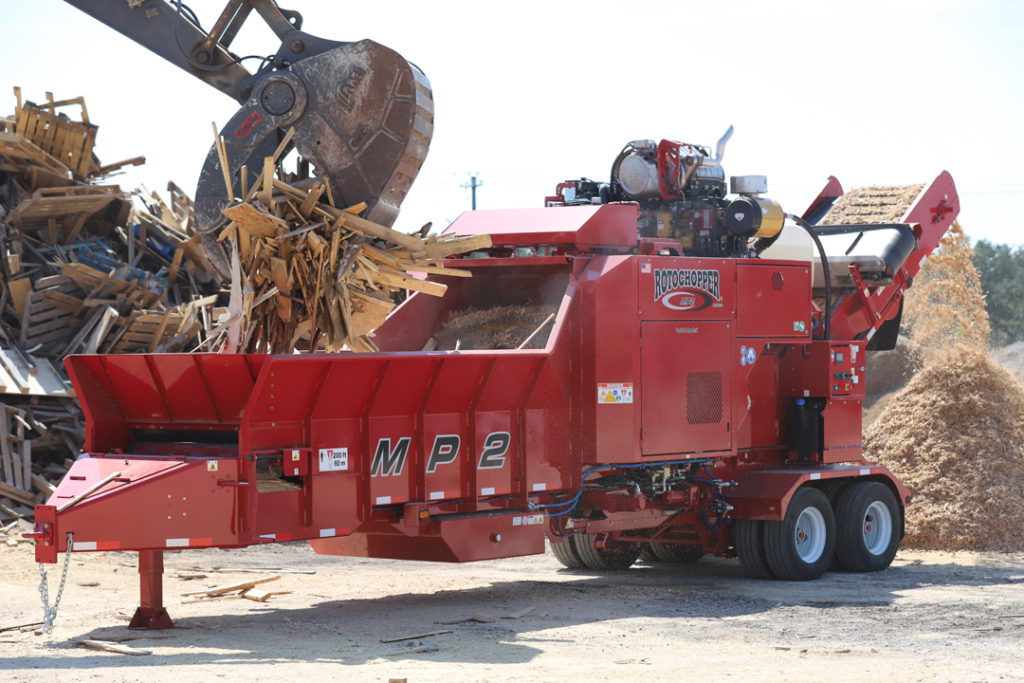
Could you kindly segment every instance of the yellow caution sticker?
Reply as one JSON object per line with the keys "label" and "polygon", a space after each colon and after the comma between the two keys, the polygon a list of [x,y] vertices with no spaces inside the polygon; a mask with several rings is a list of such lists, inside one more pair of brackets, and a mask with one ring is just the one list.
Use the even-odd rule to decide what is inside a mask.
{"label": "yellow caution sticker", "polygon": [[598,404],[633,404],[633,383],[598,383]]}

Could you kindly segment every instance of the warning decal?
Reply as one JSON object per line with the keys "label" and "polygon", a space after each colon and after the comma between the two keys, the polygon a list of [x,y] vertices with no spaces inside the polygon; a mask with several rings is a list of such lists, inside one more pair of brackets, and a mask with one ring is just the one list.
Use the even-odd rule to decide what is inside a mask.
{"label": "warning decal", "polygon": [[544,523],[544,514],[535,514],[531,515],[517,516],[512,518],[513,526],[524,526],[535,525]]}
{"label": "warning decal", "polygon": [[319,472],[336,471],[348,471],[348,448],[330,448],[328,449],[319,449]]}
{"label": "warning decal", "polygon": [[633,404],[633,383],[598,383],[598,404]]}

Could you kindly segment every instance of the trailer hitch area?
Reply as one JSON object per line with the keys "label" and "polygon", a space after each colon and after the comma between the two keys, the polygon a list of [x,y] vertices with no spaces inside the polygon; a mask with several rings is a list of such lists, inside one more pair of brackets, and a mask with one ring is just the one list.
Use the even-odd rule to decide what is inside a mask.
{"label": "trailer hitch area", "polygon": [[58,545],[56,540],[57,532],[56,514],[57,510],[55,506],[45,505],[37,505],[35,511],[35,526],[31,531],[23,532],[22,537],[35,541],[35,549],[36,561],[40,563],[48,563],[52,564],[57,562]]}
{"label": "trailer hitch area", "polygon": [[44,545],[52,545],[53,531],[51,525],[44,523],[37,523],[35,527],[32,531],[27,531],[22,533],[22,537],[28,539],[43,542]]}

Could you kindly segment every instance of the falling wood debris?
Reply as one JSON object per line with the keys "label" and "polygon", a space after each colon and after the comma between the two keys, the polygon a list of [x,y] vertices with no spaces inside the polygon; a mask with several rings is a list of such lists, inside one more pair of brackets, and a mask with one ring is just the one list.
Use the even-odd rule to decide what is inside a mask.
{"label": "falling wood debris", "polygon": [[[445,266],[444,260],[450,256],[491,247],[489,235],[423,237],[401,233],[358,216],[365,206],[334,207],[328,181],[308,179],[291,185],[266,172],[257,176],[244,199],[222,210],[227,223],[218,238],[228,244],[232,266],[240,281],[230,306],[232,332],[225,328],[219,347],[228,351],[286,353],[296,349],[336,351],[376,351],[371,334],[410,291],[443,297],[447,286],[421,278],[422,274],[467,277],[470,272]],[[277,159],[268,156],[264,168],[272,168]]]}

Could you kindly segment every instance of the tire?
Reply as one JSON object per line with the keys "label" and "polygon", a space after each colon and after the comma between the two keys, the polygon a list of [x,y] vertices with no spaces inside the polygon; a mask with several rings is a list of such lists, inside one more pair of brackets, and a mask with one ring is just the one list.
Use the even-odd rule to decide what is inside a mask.
{"label": "tire", "polygon": [[549,538],[551,548],[554,555],[559,562],[569,569],[584,569],[585,565],[576,552],[571,541],[571,537],[566,537],[561,540],[556,540]]}
{"label": "tire", "polygon": [[819,490],[808,487],[800,487],[792,497],[783,520],[764,522],[764,548],[768,564],[775,576],[785,580],[809,580],[818,578],[826,572],[832,561],[835,551],[837,535],[835,516],[827,497]]}
{"label": "tire", "polygon": [[902,526],[902,514],[894,495],[888,487],[881,483],[867,481],[853,484],[844,491],[838,501],[836,509],[838,540],[836,553],[841,566],[847,570],[860,572],[879,571],[888,567],[895,556]]}
{"label": "tire", "polygon": [[644,562],[653,564],[654,563],[662,562],[652,549],[652,543],[643,543],[639,559]]}
{"label": "tire", "polygon": [[579,534],[568,539],[573,543],[573,547],[585,567],[589,569],[600,570],[622,570],[627,569],[637,560],[643,547],[639,543],[627,544],[617,544],[616,550],[600,549],[592,547],[593,534]]}
{"label": "tire", "polygon": [[688,564],[697,562],[703,557],[704,553],[702,545],[654,543],[650,543],[644,545],[657,561],[679,564]]}
{"label": "tire", "polygon": [[735,521],[734,532],[734,546],[741,565],[750,578],[765,579],[775,578],[768,564],[764,547],[763,522],[759,520],[752,520],[740,519]]}

